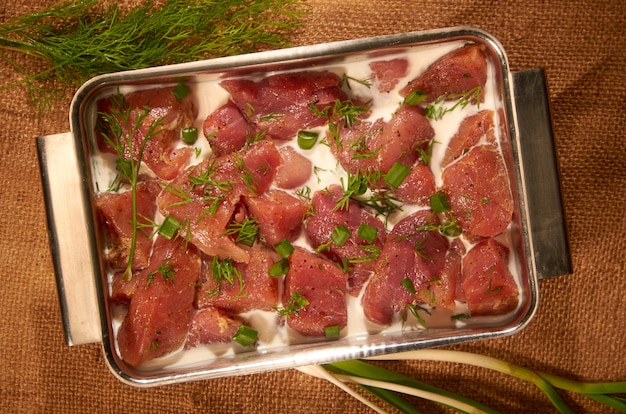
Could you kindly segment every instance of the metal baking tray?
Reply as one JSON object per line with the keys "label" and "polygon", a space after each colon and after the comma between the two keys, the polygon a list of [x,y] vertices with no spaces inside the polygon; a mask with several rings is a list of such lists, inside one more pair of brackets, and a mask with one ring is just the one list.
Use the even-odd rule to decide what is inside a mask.
{"label": "metal baking tray", "polygon": [[[50,242],[66,341],[69,346],[98,342],[102,344],[107,365],[121,381],[136,386],[153,386],[274,370],[373,356],[422,348],[441,346],[514,334],[527,325],[538,309],[539,279],[571,273],[571,266],[561,196],[557,160],[552,132],[546,77],[542,68],[511,73],[506,55],[499,41],[485,31],[470,27],[455,27],[446,29],[407,33],[271,51],[105,75],[91,79],[78,90],[71,104],[69,115],[71,132],[39,137],[37,143],[46,208]],[[108,286],[98,242],[98,228],[93,205],[94,195],[89,144],[93,137],[94,102],[103,91],[121,87],[141,87],[186,82],[214,82],[225,75],[238,76],[282,70],[301,70],[355,62],[375,54],[411,53],[421,48],[462,41],[482,44],[493,66],[495,87],[500,97],[505,126],[501,143],[511,182],[515,207],[511,233],[517,262],[521,292],[520,305],[515,313],[499,323],[450,328],[436,328],[344,337],[337,340],[286,346],[217,357],[191,364],[145,371],[128,366],[117,354],[110,306],[107,299]]]}

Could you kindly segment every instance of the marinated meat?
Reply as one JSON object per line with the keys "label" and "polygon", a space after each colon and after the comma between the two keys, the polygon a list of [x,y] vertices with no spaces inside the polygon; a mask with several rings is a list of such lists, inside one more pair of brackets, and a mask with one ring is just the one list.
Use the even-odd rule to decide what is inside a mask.
{"label": "marinated meat", "polygon": [[257,132],[265,133],[268,138],[280,140],[293,139],[299,130],[325,125],[328,119],[313,112],[310,106],[314,105],[319,110],[329,106],[333,106],[337,100],[346,100],[346,94],[340,89],[341,78],[332,72],[305,71],[293,73],[287,73],[268,76],[257,82],[243,79],[230,79],[222,81],[220,85],[229,92],[233,100],[240,110],[256,128]]}
{"label": "marinated meat", "polygon": [[[359,206],[357,202],[350,200],[347,207],[337,208],[343,195],[343,189],[337,185],[332,185],[328,189],[316,192],[312,199],[310,216],[306,219],[304,227],[306,236],[312,247],[344,269],[349,274],[348,285],[348,292],[356,297],[372,273],[371,267],[386,239],[387,231],[383,223],[377,218]],[[339,226],[343,226],[349,233],[349,237],[340,245],[332,241],[333,234]],[[375,233],[372,241],[359,237],[359,228],[363,225],[369,226]]]}
{"label": "marinated meat", "polygon": [[240,314],[254,309],[269,311],[276,307],[278,303],[278,280],[269,275],[269,270],[273,263],[273,259],[269,252],[253,248],[250,252],[250,259],[248,263],[235,263],[214,258],[207,261],[207,265],[200,278],[201,282],[197,290],[197,308],[214,307],[227,311],[233,314]]}
{"label": "marinated meat", "polygon": [[[96,206],[102,221],[105,231],[106,257],[109,264],[113,269],[124,269],[128,262],[133,230],[132,217],[132,191],[127,191],[120,193],[101,193],[96,198]],[[149,180],[139,183],[136,187],[136,206],[138,217],[146,217],[150,219],[154,217],[156,212],[156,206],[155,199],[162,189],[156,180]],[[136,243],[133,258],[132,269],[138,269],[145,268],[149,263],[149,258],[153,243],[150,236],[154,229],[150,224],[142,220],[144,226],[136,232]]]}
{"label": "marinated meat", "polygon": [[519,299],[519,293],[517,285],[508,267],[509,259],[509,249],[491,237],[478,243],[468,251],[462,262],[462,287],[468,308],[472,316],[505,314],[513,310],[517,307]]}
{"label": "marinated meat", "polygon": [[[197,111],[191,94],[178,98],[174,87],[141,90],[124,95],[116,95],[112,98],[105,99],[98,101],[98,110],[100,114],[109,114],[99,121],[99,146],[102,151],[117,154],[119,147],[125,151],[122,155],[126,160],[132,158],[137,162],[142,151],[141,159],[159,178],[168,180],[174,178],[187,163],[192,153],[190,148],[178,147],[182,129],[193,125]],[[121,130],[121,137],[114,137],[118,125]],[[102,119],[114,120],[113,124]],[[120,106],[120,99],[124,99]]]}
{"label": "marinated meat", "polygon": [[400,91],[401,96],[406,96],[417,89],[428,95],[422,103],[431,103],[441,97],[463,94],[477,87],[484,88],[487,80],[487,69],[488,65],[485,53],[482,47],[478,45],[469,45],[456,49],[440,58],[428,67],[423,73],[403,87]]}
{"label": "marinated meat", "polygon": [[401,58],[397,58],[389,60],[383,60],[371,62],[369,66],[372,71],[372,75],[377,92],[387,93],[394,89],[399,83],[401,78],[407,75],[409,63],[407,59]]}
{"label": "marinated meat", "polygon": [[286,192],[278,189],[271,189],[256,197],[248,197],[244,198],[244,203],[247,207],[251,217],[256,218],[259,229],[259,235],[268,245],[272,246],[284,240],[293,241],[300,233],[303,221],[309,209],[309,204],[301,199],[297,198]]}
{"label": "marinated meat", "polygon": [[411,171],[398,187],[397,189],[393,190],[393,195],[404,203],[422,206],[429,206],[429,197],[436,192],[435,178],[430,167],[422,163],[417,163],[411,170]]}
{"label": "marinated meat", "polygon": [[494,112],[490,110],[482,110],[477,113],[464,119],[461,123],[457,131],[450,141],[447,147],[441,163],[442,168],[446,166],[463,155],[467,151],[476,145],[483,136],[488,143],[494,143],[495,137]]}
{"label": "marinated meat", "polygon": [[[456,286],[451,280],[444,280],[448,275],[443,273],[449,241],[436,230],[430,230],[430,226],[439,226],[439,218],[429,210],[422,210],[408,216],[396,224],[390,233],[380,255],[373,268],[374,274],[366,287],[361,301],[365,317],[369,320],[381,325],[388,325],[392,323],[395,316],[411,303],[424,303],[435,307],[439,306],[449,308],[451,291],[455,292]],[[402,282],[406,279],[410,282],[416,293],[411,292]]]}
{"label": "marinated meat", "polygon": [[168,184],[157,200],[160,211],[165,215],[171,215],[182,223],[187,223],[191,231],[191,241],[205,254],[222,258],[231,258],[236,261],[245,262],[249,260],[248,252],[240,246],[239,247],[231,237],[223,236],[242,196],[255,196],[263,193],[269,188],[279,162],[280,156],[274,145],[266,141],[254,145],[242,153],[235,153],[215,159],[210,159],[199,165],[191,167],[178,176],[173,182]]}
{"label": "marinated meat", "polygon": [[139,283],[131,299],[127,314],[119,329],[117,338],[120,354],[126,363],[135,366],[142,362],[162,356],[182,348],[189,331],[195,293],[194,287],[198,280],[200,269],[200,256],[192,246],[186,244],[179,238],[170,241],[160,237],[156,240],[150,266],[134,274],[132,278],[139,278]]}
{"label": "marinated meat", "polygon": [[194,312],[191,322],[187,339],[185,343],[185,350],[203,344],[223,343],[230,342],[237,331],[242,322],[239,318],[233,317],[221,310],[213,307],[207,307]]}
{"label": "marinated meat", "polygon": [[456,162],[445,168],[442,175],[443,189],[449,201],[453,213],[468,239],[474,240],[478,237],[491,237],[502,233],[508,226],[512,218],[513,210],[513,202],[506,167],[502,158],[494,145],[484,145],[473,148]]}
{"label": "marinated meat", "polygon": [[283,306],[287,305],[296,294],[305,298],[308,304],[301,308],[292,310],[286,317],[288,326],[305,336],[323,336],[325,328],[336,327],[343,329],[347,324],[347,313],[346,290],[347,276],[332,262],[299,247],[295,247],[294,251],[289,258],[289,270],[284,280]]}
{"label": "marinated meat", "polygon": [[312,174],[313,170],[313,165],[311,160],[297,152],[293,147],[287,145],[279,148],[279,150],[281,157],[281,162],[276,172],[275,182],[278,187],[285,189],[294,189],[303,186],[308,180]]}
{"label": "marinated meat", "polygon": [[434,136],[434,131],[429,121],[424,115],[422,109],[416,106],[402,105],[393,115],[387,123],[378,118],[375,122],[365,121],[360,121],[349,127],[340,128],[338,139],[331,135],[326,138],[331,150],[346,170],[354,174],[366,172],[378,172],[387,173],[396,161],[411,167],[420,155],[417,149],[427,149],[429,142]]}
{"label": "marinated meat", "polygon": [[256,134],[255,129],[242,114],[237,106],[230,99],[229,101],[207,116],[203,123],[203,132],[211,147],[212,151],[215,156],[219,156],[232,153],[243,148],[246,143],[252,141]]}

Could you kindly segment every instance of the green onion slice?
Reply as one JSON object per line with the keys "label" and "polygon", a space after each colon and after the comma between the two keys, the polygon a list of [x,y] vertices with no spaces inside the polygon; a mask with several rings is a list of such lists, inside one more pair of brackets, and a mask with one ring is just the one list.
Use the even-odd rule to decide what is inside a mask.
{"label": "green onion slice", "polygon": [[169,240],[170,240],[176,235],[181,225],[180,221],[172,216],[167,216],[159,227],[158,230],[158,234],[162,236]]}
{"label": "green onion slice", "polygon": [[273,264],[270,268],[268,272],[271,277],[276,278],[285,275],[289,272],[289,263],[288,259],[285,258]]}
{"label": "green onion slice", "polygon": [[324,328],[324,336],[327,338],[338,338],[340,335],[340,328],[337,324],[333,326],[329,326]]}
{"label": "green onion slice", "polygon": [[297,141],[300,148],[307,150],[312,148],[316,143],[318,139],[319,135],[318,133],[311,131],[305,131],[303,130],[298,132],[297,137]]}
{"label": "green onion slice", "polygon": [[182,102],[191,92],[190,88],[186,85],[181,82],[177,84],[177,85],[173,90],[173,91],[175,98],[178,102]]}
{"label": "green onion slice", "polygon": [[384,177],[384,181],[388,184],[393,188],[398,188],[406,178],[409,174],[411,172],[411,168],[399,162],[395,162],[391,168]]}
{"label": "green onion slice", "polygon": [[245,325],[240,325],[238,329],[234,335],[232,339],[236,342],[243,346],[249,346],[253,344],[257,339],[258,335],[257,331]]}
{"label": "green onion slice", "polygon": [[337,225],[334,229],[331,235],[331,239],[334,244],[340,247],[344,245],[351,235],[351,231],[347,227],[342,225]]}
{"label": "green onion slice", "polygon": [[357,233],[358,237],[366,241],[372,245],[375,241],[377,236],[378,230],[377,228],[369,225],[365,223],[360,223]]}
{"label": "green onion slice", "polygon": [[192,145],[197,141],[198,137],[198,129],[195,127],[187,127],[182,130],[182,139],[185,144]]}
{"label": "green onion slice", "polygon": [[417,294],[414,286],[413,283],[410,278],[407,277],[402,280],[401,284],[407,291],[413,295]]}
{"label": "green onion slice", "polygon": [[442,213],[450,211],[451,209],[450,205],[446,197],[445,193],[439,192],[430,196],[430,201],[429,199],[431,209],[436,213]]}
{"label": "green onion slice", "polygon": [[274,246],[274,250],[284,259],[288,258],[293,252],[294,248],[289,241],[290,240],[285,239],[275,245]]}
{"label": "green onion slice", "polygon": [[404,100],[404,103],[411,106],[416,106],[420,104],[427,96],[428,95],[424,92],[418,89],[416,89],[407,95]]}

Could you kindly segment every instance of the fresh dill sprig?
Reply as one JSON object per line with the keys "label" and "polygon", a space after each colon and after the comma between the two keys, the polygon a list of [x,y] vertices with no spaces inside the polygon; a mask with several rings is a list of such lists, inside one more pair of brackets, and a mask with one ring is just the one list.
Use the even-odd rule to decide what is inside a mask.
{"label": "fresh dill sprig", "polygon": [[116,160],[116,168],[119,176],[130,184],[131,191],[131,218],[132,230],[128,261],[123,277],[124,280],[130,280],[132,276],[132,266],[136,247],[137,233],[139,226],[137,204],[137,186],[139,182],[139,174],[145,148],[150,140],[162,132],[162,118],[156,119],[149,124],[147,132],[140,142],[135,142],[135,136],[150,114],[149,108],[132,108],[121,93],[119,93],[111,97],[112,106],[110,112],[99,114],[102,121],[99,125],[104,141],[115,150],[118,156]]}
{"label": "fresh dill sprig", "polygon": [[[304,10],[297,0],[183,0],[147,1],[134,7],[124,8],[115,3],[104,5],[97,0],[68,0],[63,3],[56,3],[43,10],[17,17],[0,25],[0,56],[23,76],[23,80],[2,89],[21,85],[26,87],[32,104],[43,110],[48,109],[53,101],[63,97],[68,88],[75,88],[93,76],[101,74],[252,52],[262,49],[285,47],[289,45],[288,39],[290,32],[299,25]],[[10,53],[15,51],[41,60],[48,65],[38,65],[34,73],[11,58]],[[60,83],[52,88],[51,81]]]}

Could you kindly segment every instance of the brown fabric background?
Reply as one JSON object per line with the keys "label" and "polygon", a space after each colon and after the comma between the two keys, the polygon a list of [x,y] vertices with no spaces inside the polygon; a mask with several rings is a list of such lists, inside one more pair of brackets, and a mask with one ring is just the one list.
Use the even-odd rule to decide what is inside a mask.
{"label": "brown fabric background", "polygon": [[[626,380],[625,298],[626,290],[626,210],[625,123],[626,93],[626,2],[615,0],[574,1],[400,0],[308,0],[311,10],[306,24],[293,39],[299,45],[459,25],[472,25],[488,30],[503,43],[513,70],[545,67],[551,90],[550,95],[574,270],[573,275],[542,281],[539,313],[528,327],[514,336],[455,347],[507,359],[527,366],[582,380]],[[25,105],[23,90],[15,89],[0,93],[0,308],[0,398],[5,411],[21,413],[257,413],[367,413],[368,409],[331,384],[293,370],[148,389],[137,389],[118,382],[107,370],[99,344],[65,347],[45,221],[45,213],[34,137],[68,131],[68,98],[40,119],[32,108]],[[384,366],[468,396],[508,413],[553,412],[544,395],[527,383],[478,368],[438,363],[392,362]],[[44,6],[48,0],[1,1],[0,20]],[[578,412],[607,412],[585,398],[564,394]],[[8,64],[0,61],[3,83],[19,77]],[[426,412],[446,412],[440,407],[416,400],[415,404]]]}

